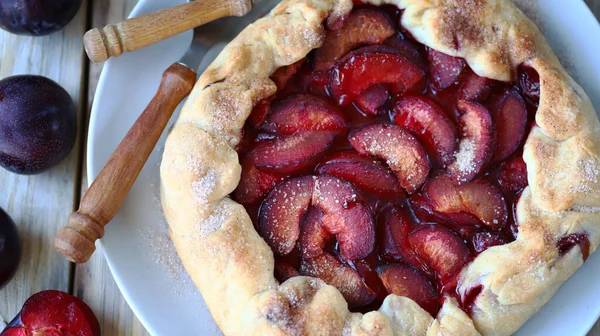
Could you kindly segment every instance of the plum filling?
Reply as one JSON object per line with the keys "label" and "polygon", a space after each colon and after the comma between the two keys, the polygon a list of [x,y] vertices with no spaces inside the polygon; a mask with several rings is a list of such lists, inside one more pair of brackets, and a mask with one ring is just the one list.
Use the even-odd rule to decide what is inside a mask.
{"label": "plum filling", "polygon": [[[435,317],[445,295],[455,296],[468,312],[483,288],[472,289],[464,299],[456,293],[457,276],[471,260],[488,249],[514,241],[518,231],[514,210],[519,194],[527,185],[527,168],[522,158],[523,146],[532,125],[539,100],[539,78],[535,70],[521,65],[515,82],[501,82],[476,75],[464,60],[425,47],[417,42],[398,24],[402,13],[394,7],[362,6],[330,30],[323,47],[312,52],[303,60],[275,72],[272,77],[278,88],[275,95],[258,103],[245,126],[243,139],[238,150],[242,164],[242,179],[232,197],[246,207],[258,231],[273,250],[276,260],[275,275],[281,281],[300,275],[317,277],[338,288],[347,300],[352,311],[376,310],[389,293],[410,297]],[[562,239],[557,246],[563,254],[577,244],[585,251],[586,239],[573,235]]]}
{"label": "plum filling", "polygon": [[586,233],[579,233],[577,234],[572,234],[564,236],[557,242],[557,247],[561,255],[563,255],[570,251],[575,245],[579,245],[580,249],[581,249],[582,257],[584,261],[588,258],[590,250],[590,243]]}

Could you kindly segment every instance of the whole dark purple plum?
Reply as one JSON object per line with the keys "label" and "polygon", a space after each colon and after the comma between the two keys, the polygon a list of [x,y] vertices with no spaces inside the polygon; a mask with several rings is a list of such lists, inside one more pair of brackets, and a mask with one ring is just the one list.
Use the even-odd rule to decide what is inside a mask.
{"label": "whole dark purple plum", "polygon": [[45,35],[55,32],[61,29],[69,23],[77,13],[83,0],[0,0],[0,28],[15,34],[32,35],[38,36]]}
{"label": "whole dark purple plum", "polygon": [[20,261],[21,253],[20,244],[16,226],[14,222],[6,212],[0,207],[0,290],[8,283],[16,272]]}
{"label": "whole dark purple plum", "polygon": [[57,83],[43,76],[25,75],[7,77],[0,81],[0,165],[10,171],[20,174],[35,174],[45,171],[58,163],[69,154],[74,145],[77,133],[76,114],[76,108],[69,94]]}

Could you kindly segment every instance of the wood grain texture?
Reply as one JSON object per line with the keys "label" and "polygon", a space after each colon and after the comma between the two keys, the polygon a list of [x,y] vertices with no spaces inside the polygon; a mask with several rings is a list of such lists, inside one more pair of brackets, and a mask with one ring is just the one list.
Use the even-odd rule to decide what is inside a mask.
{"label": "wood grain texture", "polygon": [[[145,336],[149,335],[134,315],[120,293],[108,268],[100,248],[87,264],[77,265],[75,280],[75,288],[77,295],[86,301],[96,313],[103,329],[103,335],[118,335]],[[138,0],[94,0],[92,27],[100,27],[110,23],[115,23],[126,17]],[[91,64],[89,75],[89,101],[91,104],[102,65],[100,64]],[[600,0],[585,0],[596,16],[600,19]],[[600,336],[600,323],[598,323],[587,336]],[[84,178],[82,185],[83,192],[87,187],[87,182]]]}
{"label": "wood grain texture", "polygon": [[104,257],[102,248],[98,247],[97,251],[87,263],[82,265],[78,265],[76,269],[75,282],[75,295],[85,301],[92,309],[95,313],[100,323],[102,331],[102,335],[113,336],[150,336],[150,335],[136,317],[122,295],[108,267]]}
{"label": "wood grain texture", "polygon": [[70,215],[68,226],[61,228],[55,239],[55,248],[69,260],[76,263],[83,263],[87,262],[95,250],[95,242],[104,236],[104,228],[113,218],[119,209],[149,157],[177,106],[188,96],[194,86],[196,79],[196,72],[181,63],[174,63],[164,71],[160,85],[155,95],[141,114],[115,150],[82,198],[78,210]]}
{"label": "wood grain texture", "polygon": [[[67,291],[71,275],[69,263],[53,249],[52,243],[59,228],[64,225],[69,214],[74,208],[76,189],[79,185],[81,130],[78,135],[79,139],[70,155],[57,166],[50,170],[39,175],[31,176],[22,176],[10,173],[0,167],[0,207],[4,208],[15,221],[18,227],[22,245],[22,257],[20,267],[15,277],[4,289],[0,290],[0,325],[2,319],[10,320],[18,313],[23,303],[30,295],[45,289],[56,289]],[[0,78],[21,74],[34,74],[46,76],[57,82],[68,91],[78,107],[79,119],[83,110],[82,81],[84,77],[84,66],[85,62],[81,37],[86,28],[87,1],[85,1],[78,14],[68,26],[60,32],[43,37],[16,36],[0,30]]]}
{"label": "wood grain texture", "polygon": [[208,1],[195,1],[128,19],[114,25],[110,24],[102,28],[94,28],[86,33],[84,37],[84,44],[87,55],[94,62],[102,62],[111,57],[119,56],[124,52],[131,52],[148,46],[201,25],[228,16],[244,16],[251,8],[253,3],[249,0],[216,0]]}
{"label": "wood grain texture", "polygon": [[[86,302],[96,314],[101,326],[104,335],[117,336],[146,336],[150,335],[133,313],[131,309],[124,299],[109,269],[104,257],[102,249],[98,248],[88,262],[77,266],[75,270],[74,287],[74,294]],[[102,27],[109,23],[116,23],[126,18],[139,0],[93,0],[91,22],[89,27]],[[103,67],[103,63],[91,63],[89,67],[88,90],[88,102],[87,115],[88,119],[99,78]],[[86,176],[85,161],[83,167],[83,177],[81,185],[81,196],[87,191],[88,182]]]}

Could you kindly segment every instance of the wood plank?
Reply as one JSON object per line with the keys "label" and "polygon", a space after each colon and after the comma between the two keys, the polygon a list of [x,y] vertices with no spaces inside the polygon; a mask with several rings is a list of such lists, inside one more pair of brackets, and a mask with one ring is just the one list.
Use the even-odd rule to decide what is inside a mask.
{"label": "wood plank", "polygon": [[[79,186],[76,182],[79,178],[81,141],[78,140],[74,149],[67,158],[51,170],[35,176],[19,176],[0,168],[0,207],[4,208],[17,223],[22,245],[22,257],[20,267],[15,277],[4,289],[0,290],[0,324],[13,318],[19,311],[24,301],[31,295],[42,290],[49,289],[68,290],[71,275],[69,263],[53,249],[53,241],[58,229],[66,223],[74,205]],[[64,30],[44,37],[15,36],[0,29],[0,78],[18,74],[32,74],[43,75],[56,81],[66,89],[79,107],[79,120],[83,110],[82,87],[84,72],[84,57],[81,38],[87,24],[87,1],[85,1],[78,14]],[[77,136],[81,139],[81,131]]]}
{"label": "wood plank", "polygon": [[[75,272],[74,293],[88,304],[96,313],[101,325],[104,335],[127,335],[135,336],[150,335],[135,316],[117,286],[104,258],[103,252],[100,247],[86,264],[77,265]],[[109,23],[115,23],[127,17],[137,2],[137,0],[93,0],[91,27],[101,27]],[[88,118],[103,64],[97,64],[91,63],[89,67],[88,96]],[[88,182],[85,173],[85,162],[81,187],[81,196],[87,189]]]}
{"label": "wood plank", "polygon": [[93,309],[100,323],[103,335],[126,336],[143,336],[150,335],[145,329],[136,317],[122,295],[110,271],[104,258],[103,252],[100,247],[87,263],[76,267],[74,288],[76,296],[82,299]]}

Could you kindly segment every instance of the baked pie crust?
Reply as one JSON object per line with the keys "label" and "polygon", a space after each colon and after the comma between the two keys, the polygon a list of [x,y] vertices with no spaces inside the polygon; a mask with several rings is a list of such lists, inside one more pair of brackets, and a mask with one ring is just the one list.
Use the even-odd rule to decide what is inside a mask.
{"label": "baked pie crust", "polygon": [[[322,44],[326,33],[323,22],[332,23],[348,14],[353,8],[352,0],[285,0],[268,15],[249,26],[229,44],[199,79],[167,140],[161,167],[161,187],[162,203],[174,243],[186,269],[201,292],[215,320],[226,335],[347,335],[509,335],[517,330],[549,300],[565,280],[571,276],[600,242],[600,125],[590,101],[582,89],[565,71],[538,29],[508,0],[368,0],[362,2],[374,5],[393,4],[403,10],[402,24],[421,44],[450,55],[462,57],[478,75],[501,81],[514,81],[519,65],[524,64],[535,69],[540,77],[541,95],[534,125],[525,143],[523,157],[527,165],[529,185],[522,193],[516,209],[520,232],[515,242],[489,248],[464,267],[458,278],[457,295],[466,296],[471,288],[482,287],[469,316],[460,308],[456,298],[446,297],[437,316],[433,317],[411,299],[389,294],[379,310],[363,314],[350,312],[344,298],[337,289],[315,278],[298,276],[279,284],[274,275],[273,251],[258,234],[245,208],[228,197],[239,183],[241,168],[235,148],[241,140],[244,123],[257,103],[278,90],[270,77],[278,68],[294,63]],[[563,236],[579,233],[587,235],[590,251],[582,251],[579,243],[563,254],[556,245]]]}

